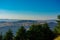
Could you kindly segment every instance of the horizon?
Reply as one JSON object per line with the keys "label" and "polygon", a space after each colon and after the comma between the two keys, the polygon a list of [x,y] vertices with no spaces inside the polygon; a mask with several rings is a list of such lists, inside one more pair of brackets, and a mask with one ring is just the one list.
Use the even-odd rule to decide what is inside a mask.
{"label": "horizon", "polygon": [[0,19],[13,19],[26,20],[52,20],[50,19],[56,20],[58,15],[60,15],[60,1],[58,0],[0,0]]}
{"label": "horizon", "polygon": [[[31,20],[33,19],[0,19],[1,20]],[[50,20],[58,20],[56,19],[47,19]],[[33,20],[34,21],[41,21],[41,20]],[[44,21],[46,20],[42,20],[42,21]]]}

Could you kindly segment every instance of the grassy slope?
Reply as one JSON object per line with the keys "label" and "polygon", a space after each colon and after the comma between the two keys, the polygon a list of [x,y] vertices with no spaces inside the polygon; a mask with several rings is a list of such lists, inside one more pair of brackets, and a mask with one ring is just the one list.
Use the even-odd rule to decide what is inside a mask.
{"label": "grassy slope", "polygon": [[54,39],[55,40],[60,40],[60,36],[59,36]]}

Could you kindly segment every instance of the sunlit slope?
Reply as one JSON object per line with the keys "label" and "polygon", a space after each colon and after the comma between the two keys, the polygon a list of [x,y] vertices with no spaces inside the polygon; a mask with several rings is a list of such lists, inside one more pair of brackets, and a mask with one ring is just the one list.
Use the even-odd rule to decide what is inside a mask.
{"label": "sunlit slope", "polygon": [[60,36],[58,36],[53,40],[60,40]]}

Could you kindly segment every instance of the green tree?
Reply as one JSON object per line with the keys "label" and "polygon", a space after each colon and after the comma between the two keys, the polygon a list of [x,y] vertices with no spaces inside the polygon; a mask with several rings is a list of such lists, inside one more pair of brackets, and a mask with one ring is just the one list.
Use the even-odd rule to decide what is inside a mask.
{"label": "green tree", "polygon": [[60,34],[60,15],[58,15],[58,17],[56,18],[58,18],[57,22],[57,26],[55,28],[54,26],[54,31],[56,34]]}
{"label": "green tree", "polygon": [[55,35],[52,30],[51,31],[47,23],[46,23],[44,24],[43,25],[43,32],[44,38],[43,36],[44,40],[53,40],[55,36]]}
{"label": "green tree", "polygon": [[39,25],[32,25],[28,31],[27,32],[27,36],[29,40],[42,40],[43,39],[42,36],[43,38],[42,27],[39,23]]}
{"label": "green tree", "polygon": [[44,24],[34,25],[33,24],[27,32],[27,36],[29,40],[53,40],[55,36],[54,34],[50,29],[47,23]]}
{"label": "green tree", "polygon": [[0,36],[0,40],[3,40],[3,37],[1,32]]}
{"label": "green tree", "polygon": [[6,35],[4,36],[4,40],[13,40],[13,34],[10,28],[7,33],[6,31]]}
{"label": "green tree", "polygon": [[58,15],[58,19],[60,19],[60,15]]}
{"label": "green tree", "polygon": [[21,27],[16,34],[15,39],[16,40],[26,40],[26,30],[22,25]]}

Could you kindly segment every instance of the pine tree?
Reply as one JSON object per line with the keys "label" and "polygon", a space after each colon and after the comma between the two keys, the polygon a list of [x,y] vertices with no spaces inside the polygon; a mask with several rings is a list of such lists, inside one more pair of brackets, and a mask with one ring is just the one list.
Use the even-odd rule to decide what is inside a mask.
{"label": "pine tree", "polygon": [[28,39],[31,40],[42,40],[43,38],[42,39],[43,34],[41,28],[42,30],[42,26],[40,25],[32,25],[28,31],[27,30]]}
{"label": "pine tree", "polygon": [[54,32],[57,34],[60,34],[60,15],[58,15],[58,17],[56,18],[58,18],[57,22],[57,26],[54,28]]}
{"label": "pine tree", "polygon": [[15,40],[26,40],[26,30],[22,25],[21,27],[16,34]]}
{"label": "pine tree", "polygon": [[5,37],[4,35],[4,40],[13,40],[13,34],[11,30],[9,28],[8,33],[7,31]]}
{"label": "pine tree", "polygon": [[46,23],[44,24],[43,25],[43,30],[44,40],[53,40],[55,36],[55,35],[52,30],[51,31],[47,23]]}
{"label": "pine tree", "polygon": [[3,37],[1,32],[0,36],[0,40],[3,40]]}

